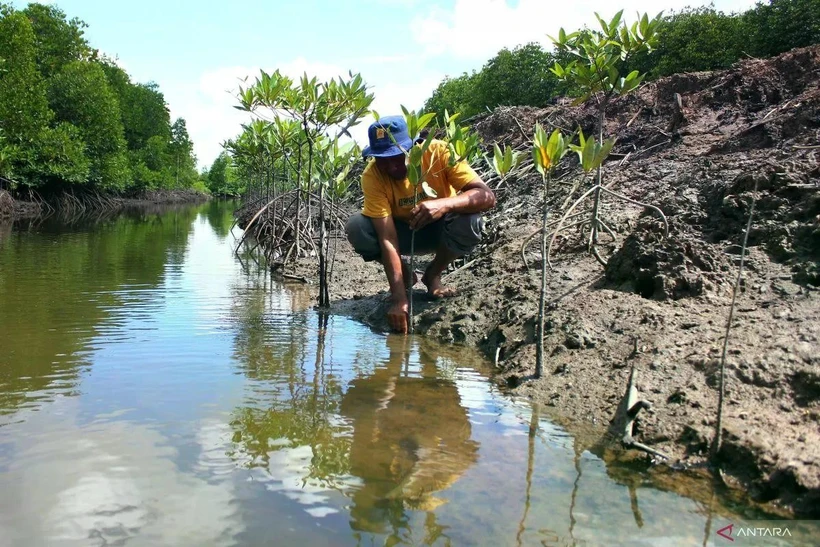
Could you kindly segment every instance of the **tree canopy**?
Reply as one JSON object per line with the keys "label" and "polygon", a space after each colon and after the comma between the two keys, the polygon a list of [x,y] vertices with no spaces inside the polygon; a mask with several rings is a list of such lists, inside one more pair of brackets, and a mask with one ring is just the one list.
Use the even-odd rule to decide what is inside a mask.
{"label": "tree canopy", "polygon": [[0,176],[13,187],[28,187],[47,194],[73,189],[110,192],[125,192],[150,189],[192,188],[199,183],[192,143],[183,118],[172,122],[166,101],[155,82],[137,83],[113,60],[101,54],[88,43],[84,35],[85,23],[77,18],[70,19],[57,6],[31,3],[22,11],[0,2]]}
{"label": "tree canopy", "polygon": [[[770,0],[742,13],[727,14],[710,7],[687,8],[664,16],[658,31],[658,49],[636,55],[628,64],[628,68],[647,74],[649,79],[681,72],[722,69],[747,56],[768,57],[799,47],[820,43],[820,0]],[[424,110],[431,112],[460,112],[465,119],[500,105],[525,105],[543,107],[559,96],[576,96],[579,92],[562,83],[549,70],[556,61],[564,65],[568,59],[562,58],[560,52],[547,50],[535,42],[512,49],[502,49],[477,72],[443,80],[424,104]]]}

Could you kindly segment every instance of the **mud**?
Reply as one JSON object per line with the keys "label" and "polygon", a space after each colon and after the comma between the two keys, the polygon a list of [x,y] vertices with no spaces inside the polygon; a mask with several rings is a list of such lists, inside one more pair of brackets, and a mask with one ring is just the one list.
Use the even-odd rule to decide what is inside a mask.
{"label": "mud", "polygon": [[[535,327],[539,298],[541,254],[537,237],[522,251],[522,242],[540,228],[541,178],[532,172],[507,181],[497,190],[498,206],[488,214],[484,244],[444,280],[459,289],[459,296],[443,302],[426,301],[421,284],[416,290],[417,333],[479,348],[497,364],[497,381],[517,394],[541,403],[569,428],[597,428],[604,436],[626,389],[629,371],[636,366],[638,391],[653,407],[638,416],[635,439],[672,456],[671,467],[694,467],[705,462],[715,426],[719,362],[745,225],[754,198],[755,214],[729,342],[723,448],[719,456],[725,482],[745,490],[752,499],[802,517],[820,517],[820,302],[818,298],[820,250],[820,46],[791,51],[772,60],[746,60],[726,71],[678,75],[645,85],[638,92],[610,104],[604,133],[619,139],[605,170],[605,183],[629,198],[658,205],[669,219],[669,238],[663,239],[659,217],[645,209],[605,196],[601,212],[613,234],[602,233],[599,249],[609,263],[605,269],[586,252],[587,233],[578,227],[562,231],[553,250],[548,285],[545,352],[549,356],[544,376],[535,380]],[[387,285],[380,265],[362,262],[341,239],[332,281],[333,310],[386,331]],[[536,122],[573,131],[579,124],[587,135],[596,133],[597,110],[593,104],[574,107],[567,102],[546,108],[501,108],[474,124],[487,145],[495,141],[524,148]],[[582,180],[576,158],[569,158],[558,171],[551,202],[554,219],[592,183]],[[315,278],[315,262],[305,260],[294,273]],[[682,111],[676,108],[675,93],[681,96]],[[499,182],[486,176],[492,188]]]}
{"label": "mud", "polygon": [[150,206],[154,204],[167,204],[196,203],[208,200],[210,196],[195,190],[152,190],[140,192],[129,196],[117,196],[90,194],[73,197],[71,201],[64,200],[64,196],[56,195],[45,198],[33,195],[13,198],[9,192],[0,190],[0,219],[10,220],[39,219],[56,214],[69,219],[85,216],[92,216],[115,213],[126,208]]}

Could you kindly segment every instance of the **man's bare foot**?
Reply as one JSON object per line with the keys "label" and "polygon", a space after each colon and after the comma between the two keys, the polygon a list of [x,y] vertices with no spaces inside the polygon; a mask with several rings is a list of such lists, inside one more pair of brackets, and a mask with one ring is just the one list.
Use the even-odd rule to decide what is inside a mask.
{"label": "man's bare foot", "polygon": [[428,297],[432,299],[439,299],[457,296],[457,290],[450,287],[443,287],[441,279],[441,275],[431,276],[429,269],[423,275],[421,280],[428,289]]}

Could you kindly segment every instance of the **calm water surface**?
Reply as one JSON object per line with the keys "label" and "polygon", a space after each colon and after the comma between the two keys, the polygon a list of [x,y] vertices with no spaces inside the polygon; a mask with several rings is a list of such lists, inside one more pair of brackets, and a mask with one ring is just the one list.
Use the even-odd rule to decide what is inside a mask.
{"label": "calm water surface", "polygon": [[525,404],[498,393],[487,380],[486,364],[471,352],[409,338],[380,335],[339,316],[324,322],[311,308],[311,298],[303,289],[281,286],[232,254],[231,204],[213,203],[158,213],[140,212],[89,224],[0,227],[0,546],[59,545],[517,545],[622,544],[669,545],[717,543],[716,529],[750,514],[748,509],[703,503],[654,488],[638,471],[611,468]]}

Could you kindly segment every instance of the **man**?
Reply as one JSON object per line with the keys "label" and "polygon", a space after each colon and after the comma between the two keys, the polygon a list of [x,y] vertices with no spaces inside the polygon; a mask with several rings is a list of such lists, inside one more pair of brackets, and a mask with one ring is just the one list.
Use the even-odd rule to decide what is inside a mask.
{"label": "man", "polygon": [[433,140],[422,161],[426,183],[437,193],[437,198],[429,198],[419,185],[414,207],[414,188],[408,179],[404,152],[414,145],[409,135],[404,117],[398,116],[383,117],[368,129],[369,145],[363,152],[363,156],[375,158],[365,169],[362,178],[364,204],[362,212],[352,216],[347,223],[347,236],[354,249],[365,261],[380,260],[384,266],[393,302],[387,314],[389,326],[397,332],[407,333],[409,308],[406,291],[416,283],[416,276],[400,255],[410,255],[412,230],[416,230],[415,251],[421,254],[435,252],[435,256],[421,279],[433,299],[454,296],[454,290],[442,286],[441,274],[453,260],[470,252],[480,241],[483,222],[480,213],[495,206],[495,197],[492,191],[465,161],[449,167],[449,152],[445,142]]}

